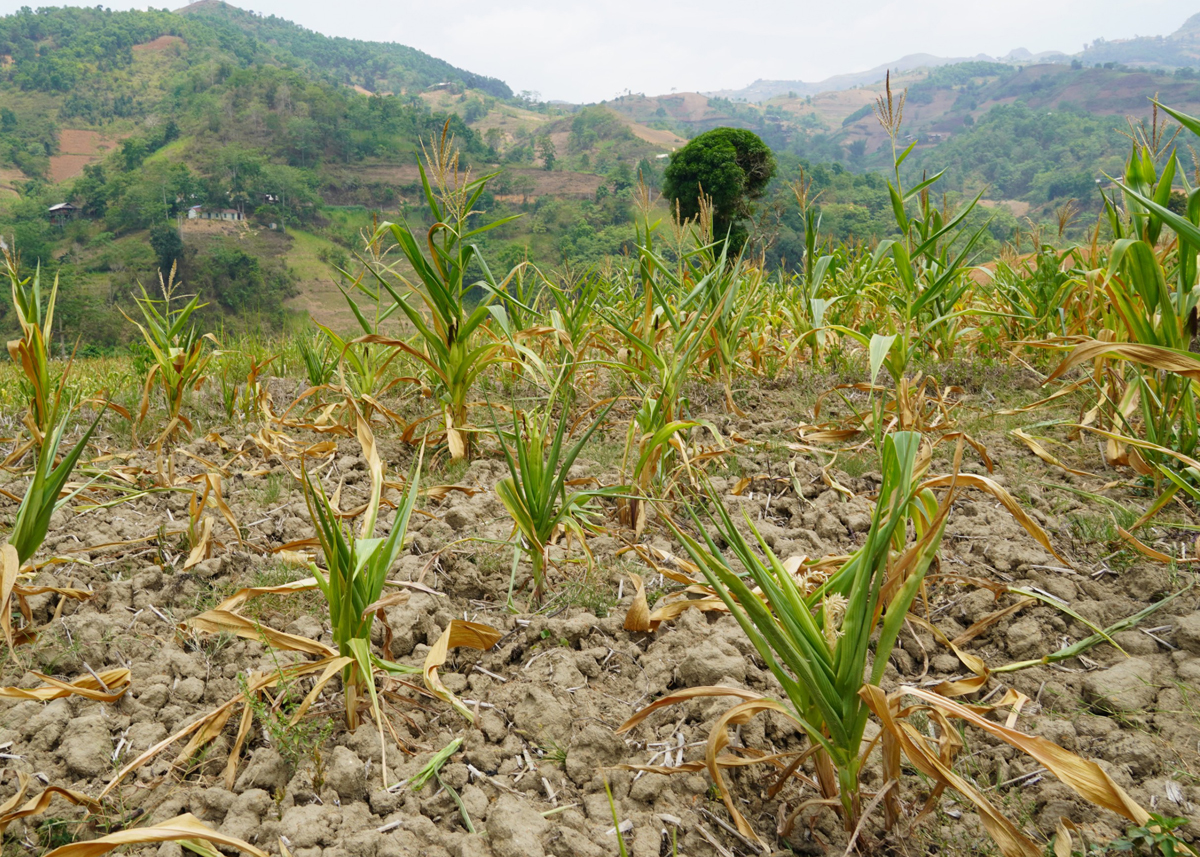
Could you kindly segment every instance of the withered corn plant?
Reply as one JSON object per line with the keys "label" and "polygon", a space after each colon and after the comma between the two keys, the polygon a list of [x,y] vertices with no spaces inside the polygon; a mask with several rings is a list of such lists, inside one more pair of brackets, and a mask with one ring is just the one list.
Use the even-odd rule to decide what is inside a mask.
{"label": "withered corn plant", "polygon": [[530,411],[518,412],[514,406],[512,431],[508,439],[497,423],[496,429],[510,474],[496,484],[496,494],[512,518],[521,540],[520,548],[529,560],[532,572],[534,603],[540,603],[545,592],[547,549],[560,534],[575,538],[589,556],[586,539],[592,500],[625,492],[622,487],[574,489],[568,485],[568,474],[575,461],[612,407],[612,402],[600,412],[574,442],[570,442],[569,415],[573,397],[563,382],[567,374],[566,369],[545,403]]}
{"label": "withered corn plant", "polygon": [[[963,719],[1030,754],[1084,797],[1140,823],[1149,816],[1098,767],[1047,741],[1006,728],[939,694],[907,687],[889,697],[879,687],[898,636],[940,546],[959,478],[975,486],[987,484],[982,478],[958,473],[961,445],[950,477],[923,478],[929,462],[919,433],[896,432],[881,438],[882,482],[865,543],[834,570],[778,559],[746,515],[740,528],[710,490],[711,531],[694,511],[691,522],[700,539],[674,522],[671,526],[692,560],[783,688],[785,701],[732,687],[697,687],[670,694],[638,712],[617,731],[627,732],[659,708],[703,696],[733,696],[742,700],[718,719],[707,743],[706,766],[742,836],[763,842],[740,812],[721,775],[722,767],[747,765],[754,756],[719,755],[730,744],[726,727],[760,714],[775,713],[792,721],[807,738],[808,748],[783,765],[786,755],[770,757],[784,769],[771,794],[793,775],[816,793],[799,803],[779,826],[785,836],[801,813],[827,807],[837,811],[848,833],[857,831],[866,809],[861,776],[875,743],[863,740],[872,713],[884,729],[880,755],[883,788],[871,797],[873,804],[884,800],[889,824],[898,820],[902,754],[941,788],[955,788],[977,806],[984,824],[1007,857],[1036,857],[1042,851],[998,812],[970,782],[953,771],[953,753],[962,744],[952,718]],[[920,711],[941,727],[937,746],[903,718]],[[924,705],[903,708],[904,695],[918,696]],[[811,757],[813,778],[800,773],[800,765]],[[939,487],[948,488],[939,499],[934,492]]]}
{"label": "withered corn plant", "polygon": [[[385,222],[379,226],[372,241],[390,235],[415,275],[415,280],[403,275],[395,265],[367,267],[417,333],[416,344],[375,333],[361,337],[355,341],[393,346],[417,360],[426,370],[441,407],[447,446],[453,459],[469,457],[472,445],[468,397],[478,378],[488,367],[514,360],[500,340],[486,329],[486,324],[499,308],[496,303],[515,273],[515,269],[498,282],[472,240],[512,220],[516,216],[474,225],[480,214],[475,208],[493,174],[473,178],[461,168],[448,121],[439,139],[433,140],[425,151],[426,163],[418,163],[422,185],[433,224],[422,239],[406,224]],[[468,282],[468,271],[476,264],[484,279],[474,283]],[[484,293],[477,303],[468,300],[468,291],[477,287]]]}
{"label": "withered corn plant", "polygon": [[207,370],[214,353],[207,346],[206,341],[219,349],[219,344],[211,333],[201,334],[192,320],[193,314],[204,305],[199,302],[199,296],[193,296],[181,307],[171,307],[179,286],[175,279],[176,269],[174,265],[166,279],[159,274],[162,299],[152,298],[143,286],[138,285],[142,294],[134,298],[142,316],[142,322],[135,321],[126,314],[126,318],[137,327],[154,360],[144,384],[142,399],[136,424],[143,422],[150,406],[151,391],[157,382],[162,391],[169,421],[158,440],[166,440],[181,425],[191,431],[191,420],[182,412],[188,393],[197,389],[207,379]]}

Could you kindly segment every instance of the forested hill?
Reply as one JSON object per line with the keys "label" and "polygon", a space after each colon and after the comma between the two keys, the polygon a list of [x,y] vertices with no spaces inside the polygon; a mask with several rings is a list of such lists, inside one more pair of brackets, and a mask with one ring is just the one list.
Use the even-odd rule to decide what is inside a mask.
{"label": "forested hill", "polygon": [[229,25],[265,44],[270,45],[300,62],[328,73],[340,82],[361,87],[371,92],[399,93],[415,87],[425,87],[439,83],[456,82],[497,97],[508,98],[513,94],[507,84],[500,80],[463,70],[414,48],[394,43],[371,42],[325,36],[273,15],[264,17],[217,0],[200,0],[179,10],[180,14],[215,25]]}
{"label": "forested hill", "polygon": [[501,81],[464,70],[408,46],[390,43],[367,42],[323,36],[277,17],[263,17],[216,0],[202,0],[175,13],[157,10],[114,12],[101,8],[25,8],[0,20],[0,63],[6,77],[23,90],[71,91],[92,78],[107,85],[106,73],[130,66],[135,48],[162,36],[178,37],[193,48],[210,51],[241,66],[268,63],[320,72],[332,82],[397,93],[419,90],[438,83],[455,83],[507,98],[512,91]]}

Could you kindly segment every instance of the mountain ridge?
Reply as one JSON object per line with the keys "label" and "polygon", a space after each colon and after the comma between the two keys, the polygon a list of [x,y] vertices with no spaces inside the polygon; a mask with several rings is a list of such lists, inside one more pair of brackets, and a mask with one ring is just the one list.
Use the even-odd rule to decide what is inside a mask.
{"label": "mountain ridge", "polygon": [[790,93],[802,97],[878,83],[888,73],[911,71],[920,68],[935,68],[967,62],[990,62],[1016,65],[1056,63],[1077,63],[1085,65],[1112,63],[1151,69],[1158,68],[1171,69],[1200,65],[1200,12],[1191,16],[1170,35],[1112,40],[1098,39],[1076,55],[1053,50],[1034,53],[1024,48],[1017,48],[1000,57],[978,54],[972,57],[945,57],[924,53],[908,54],[897,60],[862,71],[836,75],[817,81],[759,79],[745,87],[702,92],[706,96],[759,103]]}

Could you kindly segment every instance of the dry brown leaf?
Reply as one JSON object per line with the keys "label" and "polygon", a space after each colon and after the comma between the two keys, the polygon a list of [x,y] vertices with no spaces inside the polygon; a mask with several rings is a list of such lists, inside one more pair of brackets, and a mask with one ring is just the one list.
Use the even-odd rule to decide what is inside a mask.
{"label": "dry brown leaf", "polygon": [[288,594],[316,589],[318,585],[314,576],[303,579],[275,586],[259,587],[248,587],[240,589],[216,606],[215,610],[234,612],[249,601],[262,595],[279,594]]}
{"label": "dry brown leaf", "polygon": [[410,598],[410,592],[402,590],[386,594],[376,601],[366,606],[362,612],[364,618],[369,614],[387,607],[405,604]]}
{"label": "dry brown leaf", "polygon": [[987,831],[1006,857],[1041,857],[1041,850],[1026,837],[965,779],[958,775],[942,756],[930,747],[926,740],[911,724],[897,719],[897,699],[888,697],[879,687],[866,685],[859,691],[865,702],[879,720],[885,732],[895,741],[913,766],[926,776],[945,786],[953,788],[974,804]]}
{"label": "dry brown leaf", "polygon": [[424,678],[427,689],[434,695],[448,703],[469,721],[474,722],[473,714],[441,681],[438,671],[447,659],[449,649],[463,646],[483,650],[490,649],[502,636],[499,631],[489,626],[460,620],[452,620],[429,651],[424,663]]}
{"label": "dry brown leaf", "polygon": [[697,609],[703,613],[714,612],[729,612],[726,604],[718,596],[710,596],[697,599],[677,598],[662,604],[649,615],[649,631],[656,631],[663,622],[671,621],[690,609]]}
{"label": "dry brown leaf", "polygon": [[196,544],[190,552],[182,569],[186,571],[208,558],[211,551],[211,542],[214,520],[210,515],[204,515],[200,534]]}
{"label": "dry brown leaf", "polygon": [[1176,563],[1187,564],[1200,562],[1200,558],[1178,559],[1170,556],[1147,545],[1138,539],[1131,533],[1118,525],[1117,530],[1119,537],[1131,545],[1136,551],[1149,558],[1164,564]]}
{"label": "dry brown leaf", "polygon": [[20,568],[19,558],[16,548],[10,544],[5,544],[0,550],[0,627],[5,641],[10,651],[14,646],[14,639],[11,624],[11,599]]}
{"label": "dry brown leaf", "polygon": [[101,808],[99,803],[82,793],[55,786],[50,786],[18,808],[18,805],[24,796],[29,784],[29,776],[23,773],[18,773],[18,791],[0,806],[0,834],[3,834],[12,822],[27,817],[43,814],[50,805],[51,799],[56,795],[64,798],[72,803],[86,807],[90,812],[98,812]]}
{"label": "dry brown leaf", "polygon": [[321,642],[275,630],[230,611],[214,609],[185,620],[181,625],[212,633],[231,633],[244,638],[263,642],[276,649],[301,652],[327,658],[337,656],[338,652]]}
{"label": "dry brown leaf", "polygon": [[973,639],[1001,619],[1019,611],[1032,604],[1037,603],[1037,599],[1031,598],[1025,598],[1009,606],[992,612],[982,617],[951,641],[954,646],[961,646]]}
{"label": "dry brown leaf", "polygon": [[761,694],[740,688],[720,686],[700,686],[685,689],[672,693],[657,700],[634,714],[614,732],[619,735],[625,733],[645,720],[649,715],[662,708],[701,697],[728,696],[734,696],[746,701],[752,701],[762,698]]}
{"label": "dry brown leaf", "polygon": [[453,426],[452,419],[448,411],[445,416],[447,445],[450,451],[452,460],[460,460],[466,457],[466,445],[465,438],[461,431]]}
{"label": "dry brown leaf", "polygon": [[238,838],[210,829],[191,814],[187,813],[150,827],[129,829],[106,835],[94,840],[73,843],[59,847],[48,853],[45,857],[98,857],[120,846],[191,839],[197,839],[239,850],[257,857],[268,857],[267,853]]}
{"label": "dry brown leaf", "polygon": [[1036,440],[1021,429],[1013,429],[1010,434],[1023,442],[1036,457],[1049,464],[1072,474],[1095,478],[1094,474],[1072,468],[1064,464],[1047,450]]}
{"label": "dry brown leaf", "polygon": [[130,671],[124,668],[109,670],[98,674],[100,680],[89,674],[69,683],[36,672],[31,673],[49,686],[27,689],[12,687],[0,687],[0,698],[48,701],[73,696],[79,696],[96,701],[108,703],[116,701],[122,697],[130,685]]}
{"label": "dry brown leaf", "polygon": [[961,472],[954,474],[932,477],[922,482],[921,489],[946,487],[954,484],[960,487],[976,488],[990,494],[998,500],[1021,526],[1044,548],[1065,565],[1070,566],[1070,562],[1060,555],[1054,548],[1045,532],[1023,509],[1019,503],[1007,490],[991,479],[982,475]]}
{"label": "dry brown leaf", "polygon": [[420,495],[427,497],[431,501],[439,503],[443,501],[446,497],[455,492],[464,494],[468,497],[472,497],[482,492],[480,489],[462,485],[436,485],[420,489]]}
{"label": "dry brown leaf", "polygon": [[793,714],[777,701],[764,697],[737,704],[722,714],[710,731],[706,746],[706,766],[713,781],[719,790],[728,812],[742,835],[752,839],[761,846],[765,845],[751,826],[737,809],[726,787],[720,771],[719,754],[729,743],[728,725],[739,723],[745,723],[758,714],[772,711],[783,715],[789,719],[795,721]]}
{"label": "dry brown leaf", "polygon": [[650,613],[645,592],[644,582],[641,576],[630,572],[629,577],[635,588],[633,599],[624,621],[623,628],[628,631],[635,632],[648,632],[650,628]]}
{"label": "dry brown leaf", "polygon": [[1019,732],[988,720],[969,708],[922,689],[909,687],[901,690],[945,711],[948,715],[965,720],[999,738],[1031,756],[1063,782],[1092,803],[1121,815],[1140,825],[1149,822],[1149,813],[1133,800],[1097,763],[1084,759],[1044,738]]}
{"label": "dry brown leaf", "polygon": [[1137,343],[1090,340],[1077,345],[1045,382],[1049,383],[1060,377],[1073,366],[1101,357],[1112,357],[1171,372],[1200,382],[1200,357],[1193,354],[1180,352],[1164,347]]}
{"label": "dry brown leaf", "polygon": [[130,774],[176,742],[203,728],[231,708],[247,701],[247,693],[253,695],[264,688],[272,687],[281,681],[289,682],[318,671],[330,669],[338,670],[350,663],[351,658],[338,657],[319,661],[287,665],[274,672],[265,674],[255,673],[247,683],[246,691],[238,694],[215,709],[191,722],[145,751],[119,771],[98,796],[101,800]]}

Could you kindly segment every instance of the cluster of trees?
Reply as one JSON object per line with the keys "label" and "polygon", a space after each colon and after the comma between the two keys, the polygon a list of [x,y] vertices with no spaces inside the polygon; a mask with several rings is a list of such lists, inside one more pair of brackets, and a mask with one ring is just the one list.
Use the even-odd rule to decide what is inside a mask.
{"label": "cluster of trees", "polygon": [[513,94],[504,82],[461,69],[420,51],[401,45],[326,37],[274,16],[265,18],[223,3],[179,15],[163,10],[115,12],[102,8],[22,8],[18,13],[0,19],[0,53],[14,60],[2,76],[22,89],[68,93],[91,76],[130,66],[134,47],[166,34],[183,38],[190,47],[218,55],[237,66],[268,63],[301,68],[336,84],[357,84],[372,90],[389,89],[395,93],[450,80],[507,99]]}
{"label": "cluster of trees", "polygon": [[56,152],[58,144],[58,126],[49,115],[26,112],[19,114],[7,106],[0,106],[0,163],[8,163],[18,168],[27,175],[34,176],[42,174],[48,168],[49,156]]}
{"label": "cluster of trees", "polygon": [[1070,197],[1099,204],[1095,182],[1105,174],[1118,175],[1127,156],[1128,142],[1116,131],[1124,122],[1117,116],[1101,116],[1073,110],[1044,111],[1019,103],[995,106],[970,127],[945,142],[910,159],[912,176],[934,167],[947,170],[946,185],[955,189],[977,191],[988,185],[991,197],[1042,203]]}
{"label": "cluster of trees", "polygon": [[513,98],[513,92],[503,81],[464,70],[416,49],[395,43],[368,42],[325,36],[273,15],[263,16],[222,3],[214,7],[201,7],[189,13],[194,18],[218,25],[233,26],[237,31],[251,35],[260,42],[275,46],[300,65],[323,71],[339,82],[359,85],[374,92],[389,91],[397,93],[414,87],[423,88],[437,83],[452,82],[502,98]]}
{"label": "cluster of trees", "polygon": [[15,14],[0,19],[0,55],[8,55],[13,61],[0,71],[0,80],[7,80],[21,89],[54,92],[68,92],[90,75],[107,73],[130,65],[133,60],[133,46],[149,41],[161,35],[191,35],[185,19],[165,11],[112,12],[99,7],[92,8],[40,8],[36,12],[25,6]]}

